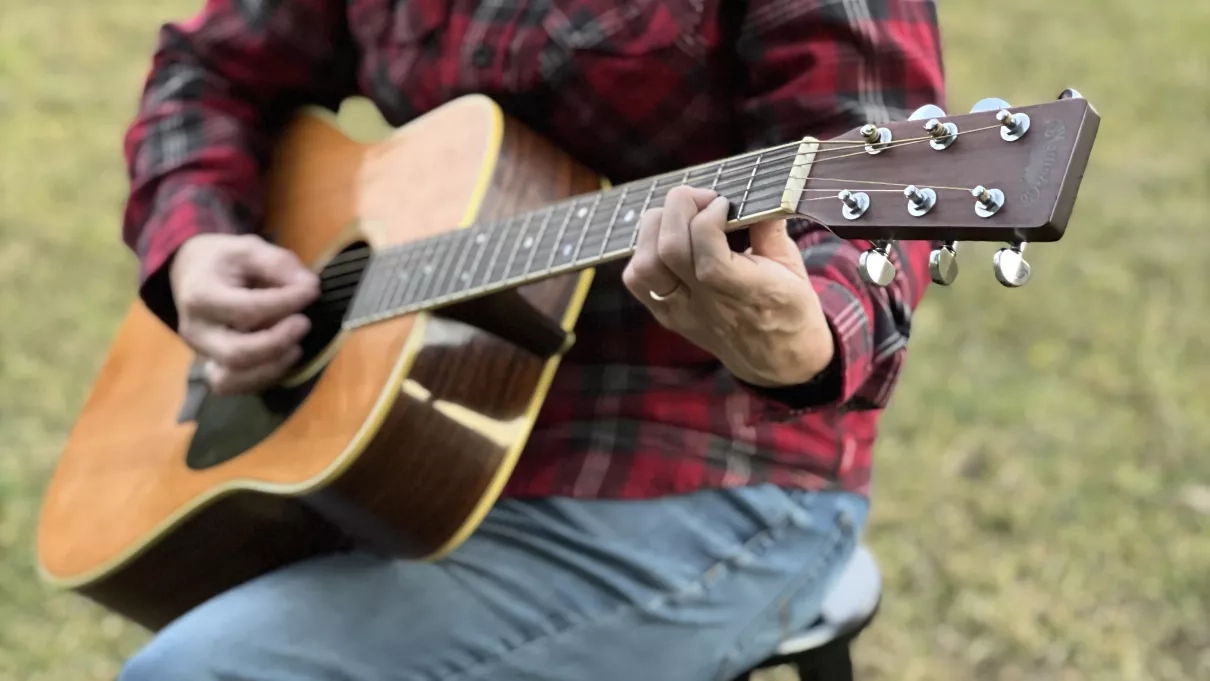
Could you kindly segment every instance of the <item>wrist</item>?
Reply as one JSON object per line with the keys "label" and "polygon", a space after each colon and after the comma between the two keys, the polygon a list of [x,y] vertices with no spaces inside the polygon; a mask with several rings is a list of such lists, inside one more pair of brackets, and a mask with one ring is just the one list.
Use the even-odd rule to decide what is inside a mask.
{"label": "wrist", "polygon": [[814,328],[810,332],[781,339],[761,353],[763,361],[739,361],[725,364],[734,376],[743,382],[759,388],[778,389],[804,385],[813,382],[832,364],[837,352],[835,339],[829,327],[825,324]]}

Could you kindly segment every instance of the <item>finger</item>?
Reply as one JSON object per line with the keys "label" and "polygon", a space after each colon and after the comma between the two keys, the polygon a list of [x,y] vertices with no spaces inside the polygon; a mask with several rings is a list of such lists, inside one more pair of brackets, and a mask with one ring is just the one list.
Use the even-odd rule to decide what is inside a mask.
{"label": "finger", "polygon": [[245,394],[260,392],[276,384],[293,366],[301,356],[301,349],[296,346],[267,363],[247,370],[237,370],[211,362],[206,365],[206,378],[213,392],[220,395]]}
{"label": "finger", "polygon": [[318,287],[318,276],[304,265],[293,252],[270,243],[256,236],[248,236],[247,245],[239,251],[238,263],[251,284],[270,287],[285,287],[293,285]]}
{"label": "finger", "polygon": [[681,286],[682,282],[662,262],[657,252],[660,225],[664,209],[656,208],[644,212],[640,220],[638,237],[635,251],[623,273],[623,281],[632,294],[647,306],[656,301],[651,298],[651,293],[662,295],[670,294]]}
{"label": "finger", "polygon": [[758,223],[751,226],[749,230],[751,248],[750,254],[764,257],[779,263],[798,276],[806,279],[807,273],[799,245],[788,234],[786,220],[780,219]]}
{"label": "finger", "polygon": [[223,367],[233,370],[244,370],[272,362],[282,354],[296,347],[310,329],[310,321],[304,315],[292,315],[266,329],[248,333],[239,332],[219,325],[209,324],[191,325],[183,329],[181,334],[198,353],[213,360]]}
{"label": "finger", "polygon": [[706,286],[721,290],[730,290],[742,287],[742,282],[737,280],[740,268],[751,263],[736,257],[729,244],[724,230],[729,204],[725,197],[718,197],[690,221],[688,230],[691,243],[692,263],[695,280]]}
{"label": "finger", "polygon": [[692,244],[689,234],[689,223],[696,216],[718,195],[714,191],[685,187],[677,187],[670,191],[665,199],[664,208],[659,227],[657,250],[660,260],[680,279],[690,285],[694,284],[694,276]]}
{"label": "finger", "polygon": [[317,290],[302,284],[298,284],[272,288],[244,288],[224,283],[216,282],[206,286],[194,286],[187,288],[188,293],[180,303],[182,314],[210,324],[228,326],[234,329],[245,331],[264,329],[301,310],[317,297]]}

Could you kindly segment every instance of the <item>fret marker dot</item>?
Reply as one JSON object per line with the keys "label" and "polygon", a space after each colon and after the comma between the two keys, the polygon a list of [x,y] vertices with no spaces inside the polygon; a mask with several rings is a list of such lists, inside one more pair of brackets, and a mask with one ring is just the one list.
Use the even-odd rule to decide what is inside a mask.
{"label": "fret marker dot", "polygon": [[587,215],[588,209],[583,207],[578,210],[576,214],[578,218],[583,218]]}
{"label": "fret marker dot", "polygon": [[570,244],[565,246],[562,250],[562,254],[565,256],[570,256],[572,252],[572,247]]}
{"label": "fret marker dot", "polygon": [[527,249],[533,246],[533,238],[528,237],[523,240],[522,247]]}
{"label": "fret marker dot", "polygon": [[469,272],[464,272],[460,275],[460,279],[465,282],[470,280],[470,276]]}
{"label": "fret marker dot", "polygon": [[432,273],[434,269],[434,267],[430,262],[423,267],[423,274],[428,275]]}
{"label": "fret marker dot", "polygon": [[481,234],[476,235],[475,240],[475,244],[483,244],[486,240],[486,235],[481,233]]}
{"label": "fret marker dot", "polygon": [[625,222],[630,222],[634,220],[635,216],[635,211],[632,209],[627,211],[623,218]]}

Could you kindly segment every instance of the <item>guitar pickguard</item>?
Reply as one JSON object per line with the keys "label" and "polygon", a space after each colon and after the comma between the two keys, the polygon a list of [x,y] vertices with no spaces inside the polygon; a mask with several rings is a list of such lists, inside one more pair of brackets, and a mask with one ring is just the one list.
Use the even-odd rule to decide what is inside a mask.
{"label": "guitar pickguard", "polygon": [[186,454],[186,465],[193,470],[203,470],[233,459],[262,442],[282,424],[306,398],[321,374],[317,374],[303,384],[287,388],[275,388],[262,394],[244,395],[206,395],[198,406],[195,417],[196,429]]}
{"label": "guitar pickguard", "polygon": [[301,342],[302,356],[296,365],[293,379],[263,393],[248,395],[215,395],[209,392],[197,362],[190,374],[180,421],[194,421],[196,429],[186,454],[186,465],[193,470],[203,470],[234,459],[266,439],[291,415],[306,398],[321,375],[329,357],[325,354],[335,346],[346,313],[368,265],[370,248],[364,241],[357,241],[347,245],[327,262],[320,273],[321,296],[303,311],[310,321],[311,329]]}

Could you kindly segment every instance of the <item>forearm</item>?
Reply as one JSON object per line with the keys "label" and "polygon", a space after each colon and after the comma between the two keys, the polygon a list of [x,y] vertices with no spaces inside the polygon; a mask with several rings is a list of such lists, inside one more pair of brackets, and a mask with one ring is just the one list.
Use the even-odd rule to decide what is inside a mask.
{"label": "forearm", "polygon": [[[748,94],[742,115],[750,147],[757,148],[785,142],[809,135],[824,139],[870,122],[905,118],[915,109],[927,103],[944,104],[940,39],[932,0],[883,0],[877,3],[837,3],[815,0],[787,3],[776,0],[752,0],[738,46],[748,63]],[[858,259],[870,243],[845,241],[825,230],[800,224],[797,240],[834,340],[833,362],[809,384],[759,391],[774,412],[789,416],[801,410],[843,405],[847,408],[882,408],[896,380],[905,354],[912,310],[922,297],[928,281],[929,243],[899,242],[891,255],[899,271],[895,281],[885,289],[864,283],[858,275]]]}
{"label": "forearm", "polygon": [[131,188],[123,220],[123,238],[140,260],[140,293],[151,310],[170,326],[176,327],[176,314],[166,274],[176,250],[188,239],[198,233],[246,233],[258,230],[264,211],[264,172],[276,133],[298,106],[308,103],[335,106],[347,93],[353,80],[341,1],[323,0],[257,4],[252,15],[229,0],[210,0],[193,20],[164,25],[134,122],[124,138]]}
{"label": "forearm", "polygon": [[899,271],[896,279],[885,288],[867,284],[858,275],[858,258],[869,242],[847,242],[825,230],[803,230],[797,240],[833,342],[832,361],[811,380],[806,383],[773,388],[747,387],[771,402],[771,412],[790,416],[806,410],[843,405],[849,409],[883,408],[896,379],[907,347],[913,308],[919,303],[928,282],[928,259],[931,245],[926,242],[905,242],[897,244],[890,254]]}

